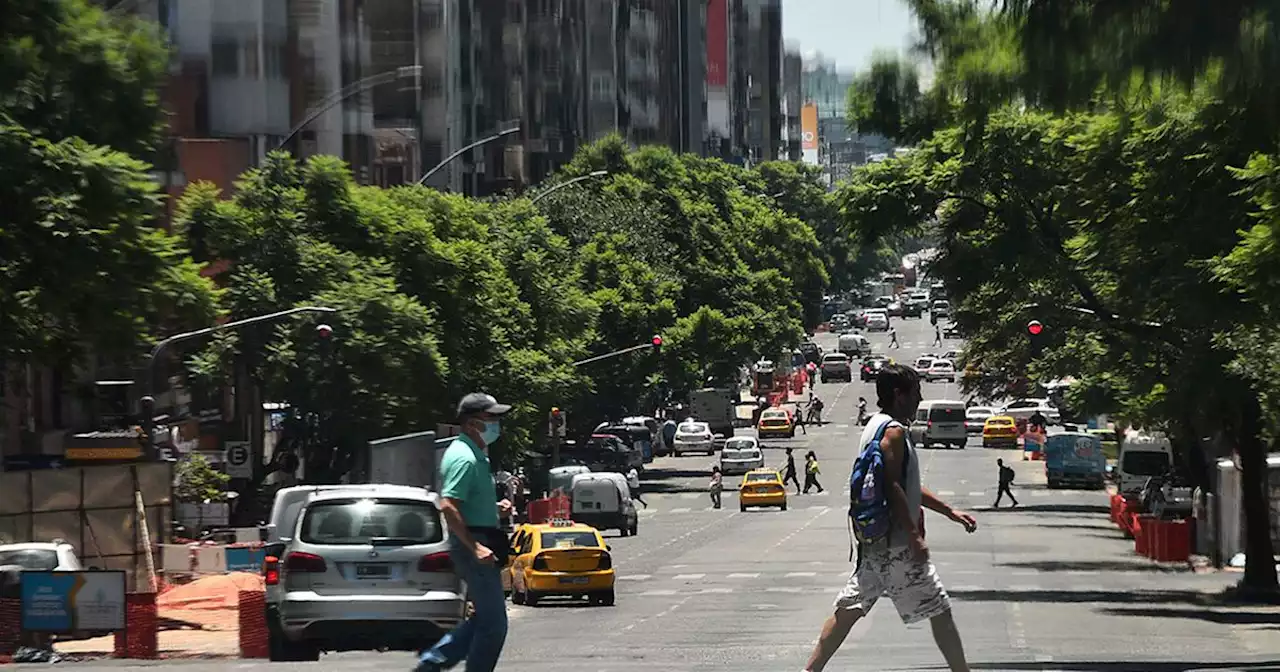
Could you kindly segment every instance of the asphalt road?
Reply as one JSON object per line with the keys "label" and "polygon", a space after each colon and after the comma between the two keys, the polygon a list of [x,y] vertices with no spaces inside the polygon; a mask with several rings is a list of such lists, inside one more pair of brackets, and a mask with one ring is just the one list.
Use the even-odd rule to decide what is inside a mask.
{"label": "asphalt road", "polygon": [[[790,440],[766,442],[768,462],[780,465],[785,447],[818,453],[825,493],[791,497],[789,511],[738,512],[735,493],[725,492],[725,508],[712,511],[706,489],[712,459],[701,456],[658,459],[646,472],[647,502],[636,538],[610,538],[619,576],[617,606],[601,607],[546,602],[535,608],[510,606],[511,630],[500,669],[527,672],[677,670],[800,671],[834,597],[850,572],[846,480],[856,450],[858,428],[850,425],[858,395],[875,402],[870,384],[849,384],[819,384],[817,392],[827,403],[829,423]],[[1018,451],[984,450],[973,440],[965,450],[921,450],[924,484],[949,502],[976,514],[981,528],[973,535],[931,513],[926,526],[934,560],[953,599],[954,611],[974,670],[1076,670],[1164,672],[1203,669],[1280,670],[1280,650],[1268,643],[1280,636],[1244,627],[1251,615],[1200,606],[1204,593],[1218,591],[1235,577],[1162,570],[1131,553],[1131,546],[1108,521],[1105,493],[1046,490],[1041,463],[1020,461]],[[886,601],[858,626],[827,669],[869,671],[945,669],[925,624],[905,628]],[[409,670],[413,660],[406,653],[348,654],[322,658],[320,665],[340,665],[347,670]],[[891,353],[900,360],[934,349],[928,320],[895,320],[903,347]],[[993,510],[997,456],[1013,462],[1019,508]],[[234,663],[161,663],[196,670],[316,668],[316,663],[285,664],[241,661]],[[925,399],[960,398],[954,384],[926,384]],[[885,352],[886,335],[871,334],[877,352]],[[832,350],[836,337],[820,334],[820,345]],[[124,663],[86,664],[120,668]]]}

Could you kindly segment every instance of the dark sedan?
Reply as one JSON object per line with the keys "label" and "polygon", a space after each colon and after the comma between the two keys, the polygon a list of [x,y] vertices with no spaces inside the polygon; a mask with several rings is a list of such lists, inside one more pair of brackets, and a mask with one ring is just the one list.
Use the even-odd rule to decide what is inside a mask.
{"label": "dark sedan", "polygon": [[865,360],[861,363],[860,370],[860,379],[864,382],[874,381],[879,372],[889,361],[887,358],[879,357],[873,357]]}

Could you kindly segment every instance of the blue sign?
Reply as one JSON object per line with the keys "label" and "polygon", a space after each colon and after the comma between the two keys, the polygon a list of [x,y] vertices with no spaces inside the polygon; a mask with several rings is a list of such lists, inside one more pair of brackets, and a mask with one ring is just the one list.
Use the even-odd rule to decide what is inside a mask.
{"label": "blue sign", "polygon": [[260,572],[265,561],[265,548],[243,548],[227,547],[225,551],[226,571],[237,571]]}
{"label": "blue sign", "polygon": [[123,630],[125,626],[125,573],[121,571],[22,571],[21,576],[21,625],[24,632],[67,633],[85,631],[112,631]]}

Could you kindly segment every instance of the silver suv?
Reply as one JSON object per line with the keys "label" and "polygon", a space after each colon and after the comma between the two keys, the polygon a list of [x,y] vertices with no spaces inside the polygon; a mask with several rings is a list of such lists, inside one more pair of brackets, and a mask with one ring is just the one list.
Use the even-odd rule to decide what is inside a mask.
{"label": "silver suv", "polygon": [[284,661],[317,660],[321,651],[377,650],[418,650],[432,645],[463,618],[465,603],[460,581],[449,558],[446,527],[437,507],[437,495],[424,489],[391,486],[361,492],[339,491],[317,493],[306,503],[280,559],[269,559],[264,571],[267,585],[279,585],[274,604],[267,604],[270,659]]}

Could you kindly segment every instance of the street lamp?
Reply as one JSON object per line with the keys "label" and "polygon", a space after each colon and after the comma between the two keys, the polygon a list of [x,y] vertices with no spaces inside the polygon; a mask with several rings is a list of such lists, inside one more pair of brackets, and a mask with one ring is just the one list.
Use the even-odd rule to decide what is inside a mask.
{"label": "street lamp", "polygon": [[469,144],[451,154],[434,167],[425,173],[418,179],[417,184],[422,186],[433,175],[459,156],[468,151],[477,147],[493,142],[506,136],[520,131],[522,127],[518,124],[513,127],[502,130],[495,134]]}
{"label": "street lamp", "polygon": [[535,204],[544,198],[559,190],[589,179],[601,177],[608,175],[610,171],[604,170],[598,170],[585,175],[579,176],[553,186],[538,195],[531,200],[531,204]]}
{"label": "street lamp", "polygon": [[344,88],[324,99],[297,125],[275,146],[274,150],[282,149],[302,130],[321,115],[348,98],[362,93],[377,86],[401,79],[416,78],[421,72],[421,66],[415,65],[401,67],[364,78]]}
{"label": "street lamp", "polygon": [[[154,387],[154,366],[159,355],[169,346],[175,343],[201,337],[223,331],[232,330],[245,326],[273,321],[299,313],[336,313],[338,309],[322,306],[302,306],[278,312],[251,317],[193,331],[176,334],[158,342],[151,351],[146,364],[143,383],[146,394],[139,399],[144,446],[147,459],[151,459],[154,448],[153,438],[155,410]],[[331,330],[327,325],[321,325],[322,337],[326,336],[324,329]]]}

